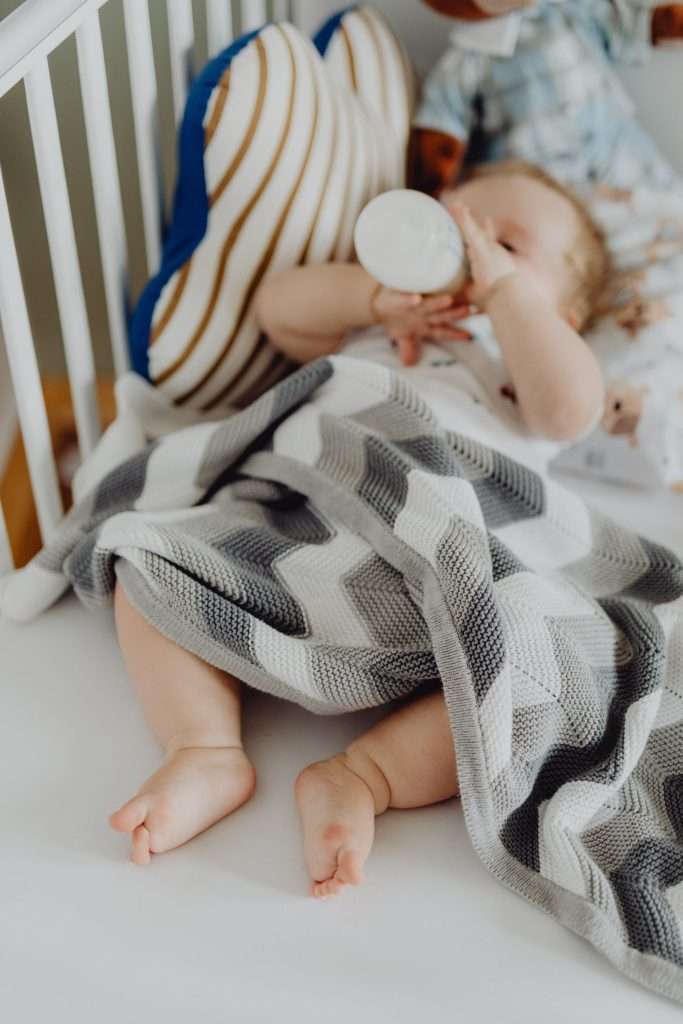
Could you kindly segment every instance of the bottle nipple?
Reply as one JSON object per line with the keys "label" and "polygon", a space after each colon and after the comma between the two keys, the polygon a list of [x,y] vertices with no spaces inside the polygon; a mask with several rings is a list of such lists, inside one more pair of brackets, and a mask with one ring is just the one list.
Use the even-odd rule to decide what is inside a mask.
{"label": "bottle nipple", "polygon": [[369,202],[358,217],[354,232],[354,242],[357,258],[367,272],[386,287],[405,292],[427,293],[458,292],[467,279],[467,264],[463,241],[457,224],[441,203],[421,192],[409,189],[394,189],[381,194]]}

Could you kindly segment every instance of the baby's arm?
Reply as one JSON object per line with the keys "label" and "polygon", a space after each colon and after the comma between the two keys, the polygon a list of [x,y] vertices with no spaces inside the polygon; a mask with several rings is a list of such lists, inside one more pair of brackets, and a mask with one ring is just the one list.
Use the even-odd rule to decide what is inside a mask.
{"label": "baby's arm", "polygon": [[511,375],[516,398],[526,424],[535,433],[554,440],[575,441],[594,425],[602,409],[604,398],[604,388],[600,368],[594,355],[580,335],[562,318],[544,295],[520,271],[504,277],[490,293],[486,303],[486,308]]}
{"label": "baby's arm", "polygon": [[304,363],[333,352],[340,346],[346,331],[374,323],[376,319],[372,306],[377,283],[360,265],[348,263],[330,263],[290,268],[270,277],[260,286],[256,299],[256,316],[261,328],[268,336],[272,344],[295,362]]}
{"label": "baby's arm", "polygon": [[489,315],[511,377],[520,411],[527,426],[537,435],[556,440],[576,440],[594,424],[602,409],[604,400],[604,386],[600,367],[592,351],[577,332],[548,299],[529,276],[519,269],[510,255],[496,240],[491,225],[485,230],[478,226],[467,209],[456,203],[452,209],[465,238],[473,281],[468,296]]}
{"label": "baby's arm", "polygon": [[[347,331],[380,323],[398,343],[400,354],[410,361],[413,336],[432,337],[436,340],[468,339],[467,332],[451,325],[450,318],[466,310],[453,307],[452,295],[421,296],[413,293],[401,293],[381,286],[360,265],[351,263],[329,263],[290,268],[267,279],[260,287],[256,299],[256,316],[260,327],[267,334],[272,345],[296,362],[303,363],[334,352],[339,348]],[[443,322],[447,308],[449,322]]]}

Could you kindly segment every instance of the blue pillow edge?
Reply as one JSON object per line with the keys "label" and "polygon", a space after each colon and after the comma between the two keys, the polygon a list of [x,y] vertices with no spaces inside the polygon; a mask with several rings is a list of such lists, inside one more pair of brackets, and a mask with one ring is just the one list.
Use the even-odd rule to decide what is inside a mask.
{"label": "blue pillow edge", "polygon": [[129,321],[129,345],[132,369],[149,381],[149,351],[152,319],[157,302],[164,287],[176,271],[189,259],[204,237],[208,220],[208,202],[204,166],[204,130],[203,121],[210,98],[221,77],[236,55],[266,28],[266,24],[241,36],[207,63],[190,88],[179,133],[177,183],[168,233],[164,241],[160,268],[144,287]]}
{"label": "blue pillow edge", "polygon": [[[208,202],[204,166],[204,118],[212,92],[236,55],[267,27],[268,23],[244,34],[208,62],[192,84],[187,99],[179,134],[177,181],[168,233],[164,241],[160,268],[145,286],[129,319],[129,346],[132,369],[149,381],[149,349],[154,310],[165,285],[192,255],[205,236],[208,220]],[[330,16],[320,27],[311,39],[322,58],[345,15],[358,8],[358,4],[350,4]]]}
{"label": "blue pillow edge", "polygon": [[312,38],[313,43],[320,55],[324,57],[328,47],[343,18],[352,11],[359,9],[356,3],[349,5],[330,16],[319,28]]}

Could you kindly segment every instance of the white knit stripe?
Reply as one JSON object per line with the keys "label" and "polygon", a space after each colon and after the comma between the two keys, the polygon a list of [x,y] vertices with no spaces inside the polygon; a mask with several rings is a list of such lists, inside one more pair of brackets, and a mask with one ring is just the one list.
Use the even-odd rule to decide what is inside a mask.
{"label": "white knit stripe", "polygon": [[674,602],[656,607],[653,612],[663,628],[666,637],[665,644],[666,655],[665,672],[661,703],[655,726],[661,728],[675,724],[683,719],[683,598]]}
{"label": "white knit stripe", "polygon": [[562,692],[562,678],[552,638],[546,627],[543,609],[531,604],[520,587],[513,599],[507,599],[501,595],[499,607],[503,625],[507,649],[513,652],[517,679],[513,688],[513,701],[515,706],[522,707],[556,702]]}
{"label": "white knit stripe", "polygon": [[387,367],[343,356],[330,356],[330,362],[334,364],[335,373],[334,378],[319,387],[311,401],[319,411],[337,416],[352,416],[387,401],[392,392],[393,372]]}
{"label": "white knit stripe", "polygon": [[479,724],[484,752],[488,780],[493,788],[498,777],[510,764],[512,749],[512,693],[514,685],[514,674],[507,660],[501,670],[491,684],[484,699],[479,706],[478,712]]}
{"label": "white knit stripe", "polygon": [[360,538],[347,532],[336,536],[324,545],[303,545],[275,561],[275,571],[287,588],[304,609],[311,634],[322,642],[339,643],[339,638],[343,636],[345,645],[370,649],[375,643],[344,588],[343,577],[373,555],[372,548]]}
{"label": "white knit stripe", "polygon": [[285,418],[273,435],[273,444],[274,452],[279,455],[290,456],[300,462],[310,465],[315,465],[322,452],[323,447],[320,429],[320,412],[314,405],[306,404]]}
{"label": "white knit stripe", "polygon": [[319,698],[320,694],[312,677],[305,644],[296,638],[290,639],[260,620],[254,620],[251,637],[254,654],[262,669],[276,678],[290,685],[294,690],[307,696]]}
{"label": "white knit stripe", "polygon": [[24,567],[0,578],[0,616],[17,623],[31,621],[54,603],[69,587],[70,583],[62,573],[57,574],[50,571],[32,561]]}
{"label": "white knit stripe", "polygon": [[584,502],[567,490],[555,487],[544,477],[544,485],[547,489],[547,509],[544,515],[526,518],[499,528],[494,531],[501,541],[529,568],[540,572],[558,569],[587,555],[591,552],[592,531],[589,511]]}
{"label": "white knit stripe", "polygon": [[524,602],[533,607],[541,609],[545,615],[556,617],[567,616],[595,616],[601,614],[592,601],[577,588],[559,576],[544,578],[526,570],[503,578],[496,583],[496,592],[504,596],[511,602],[517,601]]}
{"label": "white knit stripe", "polygon": [[571,836],[584,831],[606,801],[619,789],[623,782],[632,772],[641,756],[657,715],[661,694],[655,691],[629,707],[624,718],[624,756],[622,769],[609,785],[581,780],[565,783],[544,806],[539,831],[540,872],[575,893],[586,895],[583,877],[571,841]]}
{"label": "white knit stripe", "polygon": [[[223,248],[241,212],[254,195],[275,152],[285,127],[291,96],[291,75],[287,44],[281,31],[273,27],[260,35],[266,53],[268,78],[272,79],[277,70],[278,88],[267,88],[255,134],[230,183],[210,209],[206,233],[192,256],[189,278],[170,322],[150,348],[150,374],[154,380],[168,368],[186,348],[209,305]],[[225,111],[219,127],[219,144],[211,148],[209,156],[210,193],[231,164],[239,126],[245,131],[249,122],[242,120],[242,113],[252,109],[256,100],[259,64],[256,48],[247,46],[235,59],[229,95],[230,118]],[[184,367],[162,386],[174,395],[182,392],[211,361],[204,353],[197,370],[190,372]],[[225,319],[225,332],[232,327],[236,309],[220,310]],[[254,259],[253,254],[244,271],[248,281]],[[204,338],[193,354],[197,361],[197,349],[205,353]]]}
{"label": "white knit stripe", "polygon": [[[114,515],[104,523],[97,539],[96,550],[104,552],[112,552],[126,557],[142,568],[144,553],[153,553],[172,561],[172,548],[162,532],[157,529],[157,525],[167,525],[209,515],[214,511],[211,506],[203,505],[193,509],[168,509],[157,512],[142,512],[128,510]],[[146,576],[147,582],[151,584],[151,580]]]}
{"label": "white knit stripe", "polygon": [[195,482],[200,463],[199,456],[206,448],[212,436],[223,427],[221,421],[195,425],[168,435],[160,441],[149,457],[146,466],[143,490],[135,502],[134,508],[138,511],[154,511],[165,508],[180,508],[193,505],[206,491]]}
{"label": "white knit stripe", "polygon": [[667,899],[675,917],[675,925],[678,932],[679,939],[683,944],[683,881],[664,890]]}
{"label": "white knit stripe", "polygon": [[[482,544],[484,544],[485,530],[481,510],[472,487],[462,479],[438,476],[416,469],[409,472],[407,478],[407,491],[403,507],[396,518],[394,525],[394,534],[415,548],[432,565],[436,565],[436,552],[444,536],[450,529],[454,513],[479,531]],[[466,543],[471,544],[471,534],[468,533]]]}
{"label": "white knit stripe", "polygon": [[[562,619],[567,618],[568,631],[572,643],[593,668],[601,667],[612,668],[624,663],[632,656],[632,650],[625,637],[604,611],[594,605],[577,590],[559,578],[547,579],[525,572],[501,579],[496,585],[496,592],[510,621],[526,631],[527,616],[560,619],[558,626],[562,629]],[[555,665],[556,655],[549,650],[551,665]]]}

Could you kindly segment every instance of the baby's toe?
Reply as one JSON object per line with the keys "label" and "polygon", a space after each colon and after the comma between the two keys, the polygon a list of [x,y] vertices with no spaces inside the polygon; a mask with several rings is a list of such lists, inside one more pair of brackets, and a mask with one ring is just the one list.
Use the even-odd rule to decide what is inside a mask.
{"label": "baby's toe", "polygon": [[136,796],[126,803],[118,810],[111,815],[109,819],[110,824],[115,830],[123,832],[131,832],[144,821],[149,809],[149,800],[144,796]]}
{"label": "baby's toe", "polygon": [[343,888],[343,883],[334,878],[330,878],[322,881],[313,883],[312,892],[316,898],[323,899],[336,894]]}
{"label": "baby's toe", "polygon": [[148,830],[144,825],[140,825],[132,832],[132,846],[131,859],[135,864],[144,865],[149,863],[151,859],[150,846],[150,834]]}
{"label": "baby's toe", "polygon": [[336,873],[336,878],[342,882],[354,885],[358,885],[364,881],[364,876],[362,870],[362,860],[359,854],[353,850],[345,849],[340,852],[338,859],[338,867]]}

